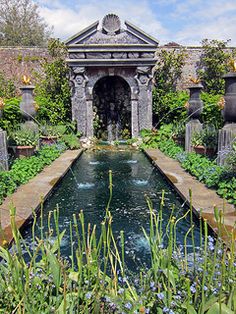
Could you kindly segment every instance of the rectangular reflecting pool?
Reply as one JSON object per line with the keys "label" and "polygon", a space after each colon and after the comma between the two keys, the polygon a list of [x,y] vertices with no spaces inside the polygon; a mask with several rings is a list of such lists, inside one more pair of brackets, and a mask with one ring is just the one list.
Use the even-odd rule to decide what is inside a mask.
{"label": "rectangular reflecting pool", "polygon": [[[59,224],[61,231],[66,229],[62,242],[61,253],[65,256],[71,255],[70,242],[70,221],[73,221],[73,214],[77,214],[83,209],[86,224],[90,222],[92,225],[96,224],[99,230],[102,221],[106,213],[105,210],[109,197],[109,181],[108,172],[112,169],[113,191],[112,200],[110,206],[110,210],[113,217],[113,231],[117,237],[123,229],[125,236],[125,251],[127,264],[133,269],[140,266],[145,265],[150,253],[148,243],[144,236],[142,228],[149,231],[149,211],[146,200],[147,195],[151,200],[155,211],[158,212],[163,189],[165,192],[165,203],[163,211],[163,227],[165,228],[174,205],[174,216],[178,218],[184,215],[187,209],[184,205],[183,201],[170,186],[166,180],[142,152],[126,150],[120,151],[112,151],[104,149],[95,151],[85,151],[67,174],[49,199],[44,205],[43,218],[44,222],[43,232],[47,232],[47,227],[48,213],[58,207],[60,211]],[[190,226],[190,218],[188,216],[177,225],[177,243],[182,246],[184,242],[184,237]],[[195,226],[194,231],[195,241],[195,245],[198,246],[200,237],[200,232],[197,218],[195,218]],[[32,240],[31,228],[30,227],[25,230],[24,235],[26,242],[30,244]],[[191,238],[189,234],[186,242],[191,252]],[[36,234],[40,235],[40,223],[38,222],[36,228]]]}

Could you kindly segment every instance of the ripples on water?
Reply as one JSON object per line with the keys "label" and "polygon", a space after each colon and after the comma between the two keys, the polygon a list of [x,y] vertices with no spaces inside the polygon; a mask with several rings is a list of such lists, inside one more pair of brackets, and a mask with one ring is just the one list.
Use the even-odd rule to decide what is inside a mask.
{"label": "ripples on water", "polygon": [[[186,212],[186,208],[182,207],[183,201],[178,197],[158,171],[152,165],[143,153],[134,151],[115,152],[102,150],[104,151],[85,152],[73,166],[74,178],[70,170],[54,193],[46,203],[44,210],[44,222],[47,227],[48,211],[55,209],[58,205],[60,209],[60,215],[59,222],[61,231],[66,229],[65,238],[62,244],[61,253],[70,256],[69,225],[70,221],[72,221],[74,213],[78,214],[82,208],[85,216],[85,223],[96,224],[99,233],[100,224],[105,215],[105,210],[109,195],[108,186],[109,188],[108,172],[111,168],[113,175],[113,196],[110,208],[113,218],[113,229],[115,236],[119,236],[121,230],[124,230],[126,245],[125,243],[126,260],[129,267],[134,270],[138,264],[143,264],[149,259],[149,250],[148,243],[143,235],[142,226],[148,233],[149,229],[149,212],[145,198],[146,194],[151,200],[156,213],[159,209],[162,191],[165,190],[165,205],[163,211],[163,226],[165,227],[168,221],[173,205],[175,207],[174,214],[177,218],[181,216]],[[184,236],[189,228],[190,224],[189,219],[182,219],[177,228],[177,240],[180,244],[184,242]],[[196,238],[194,242],[199,243],[199,230],[196,226],[195,233]],[[25,235],[26,241],[31,242],[31,234],[29,229]],[[188,246],[192,245],[189,237],[188,239]],[[198,225],[197,219],[194,225]],[[39,235],[39,227],[36,231]]]}

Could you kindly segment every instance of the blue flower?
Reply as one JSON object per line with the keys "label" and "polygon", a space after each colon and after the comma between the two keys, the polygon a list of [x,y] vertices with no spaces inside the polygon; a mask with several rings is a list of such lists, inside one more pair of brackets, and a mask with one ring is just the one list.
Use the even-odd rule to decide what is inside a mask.
{"label": "blue flower", "polygon": [[91,299],[92,293],[91,292],[87,292],[85,295],[86,299]]}
{"label": "blue flower", "polygon": [[163,313],[169,313],[170,309],[168,307],[164,307],[163,309]]}
{"label": "blue flower", "polygon": [[132,304],[129,302],[125,304],[125,308],[130,310],[132,308]]}
{"label": "blue flower", "polygon": [[163,300],[164,298],[164,294],[162,293],[158,293],[157,295],[158,299]]}
{"label": "blue flower", "polygon": [[124,293],[124,289],[122,288],[121,288],[118,290],[118,294],[123,294]]}
{"label": "blue flower", "polygon": [[196,291],[196,289],[194,285],[191,285],[190,287],[190,291],[194,294]]}

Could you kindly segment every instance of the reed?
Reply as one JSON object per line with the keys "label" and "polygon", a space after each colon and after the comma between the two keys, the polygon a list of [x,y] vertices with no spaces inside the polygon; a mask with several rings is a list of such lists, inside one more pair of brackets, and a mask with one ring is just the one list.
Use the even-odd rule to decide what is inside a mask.
{"label": "reed", "polygon": [[[122,229],[117,240],[114,235],[112,228],[112,214],[108,208],[112,199],[112,175],[109,171],[109,181],[110,198],[104,212],[104,217],[100,230],[90,224],[86,225],[83,212],[73,216],[69,229],[71,250],[71,254],[68,258],[63,256],[60,251],[61,242],[66,231],[59,231],[59,207],[49,214],[47,222],[48,232],[43,232],[42,218],[43,210],[40,211],[40,238],[35,237],[36,217],[34,212],[32,227],[32,242],[30,246],[26,244],[17,228],[15,217],[15,209],[11,207],[11,225],[14,238],[14,245],[10,248],[0,247],[0,256],[2,260],[0,264],[0,313],[141,313],[149,313],[224,314],[236,313],[236,267],[234,238],[229,246],[225,246],[221,239],[213,239],[209,234],[207,221],[201,222],[201,232],[202,236],[200,248],[192,248],[193,253],[189,252],[186,243],[188,237],[192,238],[192,245],[195,246],[193,235],[192,210],[187,211],[182,217],[175,219],[173,206],[167,227],[163,230],[164,191],[162,194],[161,205],[157,214],[153,209],[151,200],[147,198],[147,203],[150,213],[150,226],[149,231],[142,229],[149,244],[150,252],[150,269],[140,269],[138,273],[131,276],[125,261],[125,235]],[[185,243],[183,251],[179,246],[176,239],[176,228],[179,222],[189,216],[191,223],[185,237]],[[218,218],[218,228],[222,227],[221,215],[215,211]],[[168,239],[166,247],[162,238],[168,235]],[[26,263],[26,254],[28,259]]]}

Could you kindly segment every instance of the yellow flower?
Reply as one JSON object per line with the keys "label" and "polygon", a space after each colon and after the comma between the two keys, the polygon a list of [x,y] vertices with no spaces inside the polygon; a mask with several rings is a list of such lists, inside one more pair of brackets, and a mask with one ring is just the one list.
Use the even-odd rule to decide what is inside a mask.
{"label": "yellow flower", "polygon": [[225,105],[225,100],[223,96],[219,99],[219,100],[217,104],[220,110],[224,109]]}
{"label": "yellow flower", "polygon": [[5,104],[3,98],[0,98],[0,110],[2,110]]}
{"label": "yellow flower", "polygon": [[35,101],[34,104],[33,104],[36,111],[38,111],[40,107]]}
{"label": "yellow flower", "polygon": [[189,101],[188,103],[187,101],[184,105],[184,108],[187,109],[190,107]]}

